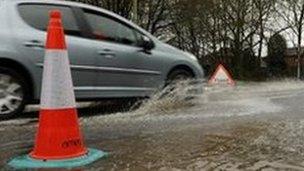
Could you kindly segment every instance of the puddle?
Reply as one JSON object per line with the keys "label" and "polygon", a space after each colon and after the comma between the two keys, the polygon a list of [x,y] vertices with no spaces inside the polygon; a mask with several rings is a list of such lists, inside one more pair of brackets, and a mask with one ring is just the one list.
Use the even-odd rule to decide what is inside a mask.
{"label": "puddle", "polygon": [[[294,101],[301,104],[304,99],[304,83],[291,80],[262,83],[253,83],[243,84],[236,87],[211,87],[204,85],[198,85],[204,88],[204,93],[191,100],[184,100],[188,87],[184,85],[170,96],[162,97],[163,91],[143,103],[140,107],[129,112],[122,112],[110,115],[84,117],[80,119],[87,146],[100,149],[110,152],[110,157],[85,168],[79,168],[79,170],[123,170],[264,170],[302,170],[304,146],[301,144],[304,140],[304,123],[301,119],[301,105],[293,105]],[[31,150],[36,126],[31,120],[24,119],[0,122],[0,150],[0,165],[4,165],[10,157],[26,153]],[[298,115],[297,119],[281,120],[276,118],[283,115],[284,112],[293,115]],[[280,99],[280,104],[275,100]]]}

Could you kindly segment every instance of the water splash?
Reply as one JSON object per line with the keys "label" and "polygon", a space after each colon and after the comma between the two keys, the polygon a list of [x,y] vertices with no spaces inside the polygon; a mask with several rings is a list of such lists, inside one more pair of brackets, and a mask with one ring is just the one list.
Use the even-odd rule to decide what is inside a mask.
{"label": "water splash", "polygon": [[[113,115],[101,116],[94,117],[94,120],[105,120],[105,122],[128,120],[141,117],[153,119],[151,116],[157,117],[158,116],[173,115],[174,117],[185,116],[210,117],[215,116],[229,116],[249,115],[257,113],[261,113],[278,112],[281,108],[281,107],[273,103],[271,99],[284,96],[290,96],[298,93],[304,89],[304,83],[292,80],[286,80],[284,81],[276,81],[264,83],[248,83],[233,87],[225,87],[209,86],[205,84],[194,85],[186,84],[179,84],[178,88],[170,94],[166,96],[163,96],[166,90],[160,92],[149,99],[143,102],[139,109],[129,112],[121,113],[117,113]],[[198,87],[203,88],[203,94],[191,94],[196,96],[196,98],[189,100],[181,100],[189,96],[189,87],[194,88]]]}

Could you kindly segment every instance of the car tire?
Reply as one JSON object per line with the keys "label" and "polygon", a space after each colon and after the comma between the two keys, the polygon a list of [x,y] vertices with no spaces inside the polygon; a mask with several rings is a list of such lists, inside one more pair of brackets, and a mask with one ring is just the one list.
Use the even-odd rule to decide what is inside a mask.
{"label": "car tire", "polygon": [[173,92],[176,90],[178,83],[183,81],[190,80],[194,78],[194,75],[190,72],[188,70],[182,69],[176,69],[169,73],[165,84],[164,90],[161,95],[160,97],[162,98],[166,97],[170,97],[172,96],[179,99],[186,99],[189,97],[176,97],[180,95],[178,95]]}
{"label": "car tire", "polygon": [[0,120],[5,120],[13,118],[22,113],[29,98],[29,87],[26,81],[23,76],[14,70],[13,69],[0,66]]}
{"label": "car tire", "polygon": [[181,81],[189,79],[193,79],[193,77],[194,77],[192,73],[184,69],[176,69],[176,70],[171,71],[167,78],[166,82],[166,86],[167,86],[171,85],[179,81]]}

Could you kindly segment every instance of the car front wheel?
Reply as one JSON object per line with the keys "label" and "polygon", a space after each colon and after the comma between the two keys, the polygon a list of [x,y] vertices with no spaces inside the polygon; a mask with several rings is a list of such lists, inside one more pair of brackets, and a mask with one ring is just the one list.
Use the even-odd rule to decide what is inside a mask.
{"label": "car front wheel", "polygon": [[[185,93],[189,92],[188,91],[187,88],[189,85],[189,81],[194,78],[193,74],[190,72],[186,70],[182,69],[178,69],[174,70],[168,75],[165,86],[164,90],[161,97],[166,97],[171,96],[175,97],[179,99],[187,99],[187,95],[182,95],[182,92],[186,91]],[[181,97],[181,96],[185,96],[186,97]]]}
{"label": "car front wheel", "polygon": [[9,119],[21,113],[24,109],[26,102],[26,98],[28,93],[27,89],[28,89],[27,85],[24,79],[20,74],[9,68],[0,67],[0,120],[1,120]]}
{"label": "car front wheel", "polygon": [[179,82],[187,80],[193,79],[193,74],[186,70],[182,69],[178,69],[173,71],[168,75],[168,76],[166,84],[166,86],[172,85],[173,86]]}

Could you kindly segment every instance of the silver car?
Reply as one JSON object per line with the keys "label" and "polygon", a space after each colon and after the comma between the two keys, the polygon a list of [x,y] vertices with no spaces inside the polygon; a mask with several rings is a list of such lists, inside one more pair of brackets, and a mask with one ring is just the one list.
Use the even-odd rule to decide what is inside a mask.
{"label": "silver car", "polygon": [[177,49],[160,41],[141,28],[127,20],[109,11],[80,3],[50,0],[46,1],[36,0],[0,0],[0,115],[0,119],[10,118],[22,112],[26,104],[39,102],[41,87],[46,29],[48,23],[50,10],[56,9],[61,11],[68,45],[68,50],[76,96],[78,100],[87,99],[107,99],[141,97],[150,97],[155,91],[164,87],[173,80],[181,78],[192,78],[201,79],[205,75],[195,56]]}

